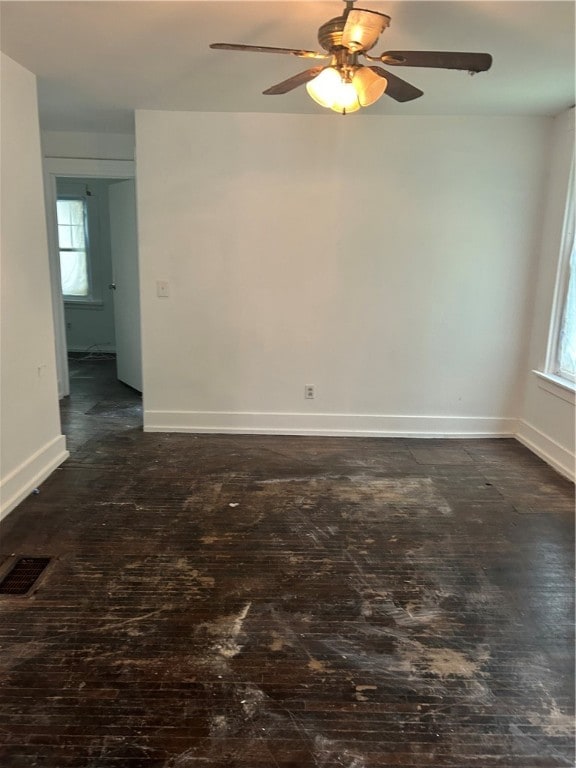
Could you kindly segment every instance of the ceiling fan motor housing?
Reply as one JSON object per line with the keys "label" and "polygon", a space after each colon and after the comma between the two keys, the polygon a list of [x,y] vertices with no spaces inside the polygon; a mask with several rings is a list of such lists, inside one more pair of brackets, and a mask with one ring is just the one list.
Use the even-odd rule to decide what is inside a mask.
{"label": "ceiling fan motor housing", "polygon": [[321,25],[318,31],[318,40],[322,48],[330,52],[342,45],[342,35],[346,20],[346,16],[340,16],[331,19],[325,23]]}

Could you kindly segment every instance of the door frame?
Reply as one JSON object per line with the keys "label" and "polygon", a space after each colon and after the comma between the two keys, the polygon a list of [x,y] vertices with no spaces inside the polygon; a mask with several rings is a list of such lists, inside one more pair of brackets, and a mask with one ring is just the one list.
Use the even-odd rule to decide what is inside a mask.
{"label": "door frame", "polygon": [[60,399],[70,394],[70,388],[64,308],[64,302],[61,285],[57,223],[57,178],[91,177],[96,178],[125,179],[135,178],[135,162],[131,160],[107,160],[83,158],[68,158],[46,157],[43,164],[45,201],[52,301],[58,386],[58,395]]}

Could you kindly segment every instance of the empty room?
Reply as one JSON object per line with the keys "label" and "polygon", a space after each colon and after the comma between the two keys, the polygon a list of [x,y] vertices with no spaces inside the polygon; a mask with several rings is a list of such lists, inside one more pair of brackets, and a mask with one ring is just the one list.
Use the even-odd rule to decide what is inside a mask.
{"label": "empty room", "polygon": [[574,211],[575,2],[564,0],[357,0],[76,0],[0,1],[1,103],[0,765],[4,768],[567,768],[574,767],[574,535],[576,306]]}

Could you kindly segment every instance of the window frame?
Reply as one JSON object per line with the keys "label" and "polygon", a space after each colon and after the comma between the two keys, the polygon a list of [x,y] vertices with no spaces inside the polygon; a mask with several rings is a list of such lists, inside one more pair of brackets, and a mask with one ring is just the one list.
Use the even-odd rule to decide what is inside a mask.
{"label": "window frame", "polygon": [[562,230],[561,242],[552,307],[551,318],[544,371],[538,373],[553,383],[572,392],[576,391],[576,379],[568,376],[560,370],[559,354],[560,348],[560,336],[565,312],[571,268],[570,262],[575,242],[575,223],[576,211],[575,188],[575,176],[574,161],[571,167],[565,211]]}
{"label": "window frame", "polygon": [[[66,303],[88,303],[92,301],[93,295],[93,285],[88,218],[88,206],[86,196],[77,194],[59,194],[57,197],[57,203],[61,201],[81,201],[83,210],[84,238],[84,251],[86,255],[86,268],[88,288],[86,295],[81,295],[67,294],[62,291],[63,298]],[[63,248],[60,244],[60,222],[57,218],[58,246],[59,259],[61,264],[61,252],[67,252],[78,251],[78,248]]]}
{"label": "window frame", "polygon": [[[56,203],[60,200],[79,200],[83,202],[86,263],[88,286],[88,292],[86,296],[78,296],[62,293],[64,304],[80,308],[92,309],[104,306],[97,271],[94,267],[93,259],[92,238],[90,219],[90,203],[93,195],[78,193],[56,193]],[[60,264],[60,250],[78,250],[72,249],[60,248],[58,225],[58,220],[56,214],[56,232],[59,266]]]}

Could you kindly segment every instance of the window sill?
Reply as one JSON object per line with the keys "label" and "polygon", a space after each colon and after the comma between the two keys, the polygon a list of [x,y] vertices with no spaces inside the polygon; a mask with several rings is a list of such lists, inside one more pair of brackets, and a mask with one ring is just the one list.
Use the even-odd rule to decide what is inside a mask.
{"label": "window sill", "polygon": [[538,386],[549,393],[574,405],[576,402],[576,384],[570,381],[553,374],[545,373],[534,369],[533,373],[538,377]]}
{"label": "window sill", "polygon": [[104,307],[104,302],[101,300],[73,300],[65,299],[64,302],[66,308],[73,308],[93,310],[102,310]]}

